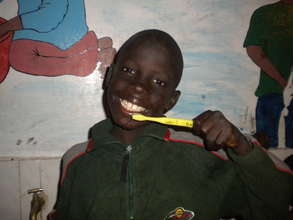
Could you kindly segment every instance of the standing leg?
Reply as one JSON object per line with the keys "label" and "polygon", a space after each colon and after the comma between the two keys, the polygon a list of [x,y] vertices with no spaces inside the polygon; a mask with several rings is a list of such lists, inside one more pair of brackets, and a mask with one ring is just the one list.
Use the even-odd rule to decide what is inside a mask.
{"label": "standing leg", "polygon": [[268,136],[270,142],[269,146],[274,148],[278,146],[278,132],[280,116],[282,111],[284,107],[283,98],[281,95],[271,94],[259,97],[257,102],[256,113],[256,132],[259,133],[263,132],[264,133]]}

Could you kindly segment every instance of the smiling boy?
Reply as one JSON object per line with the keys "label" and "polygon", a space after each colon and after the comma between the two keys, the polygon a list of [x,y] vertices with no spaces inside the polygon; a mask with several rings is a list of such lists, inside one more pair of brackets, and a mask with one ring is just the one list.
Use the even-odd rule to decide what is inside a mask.
{"label": "smiling boy", "polygon": [[[112,73],[107,76],[112,78],[107,83],[106,97],[112,119],[116,125],[113,129],[113,135],[120,138],[126,144],[131,144],[133,140],[144,128],[145,123],[133,121],[130,116],[134,113],[139,113],[150,116],[161,116],[174,106],[181,93],[175,89],[181,78],[183,62],[181,54],[177,45],[167,37],[161,34],[163,36],[156,36],[156,32],[152,33],[143,32],[139,38],[135,36],[127,41],[121,48],[114,65]],[[156,44],[153,38],[159,40]]]}
{"label": "smiling boy", "polygon": [[[278,171],[268,156],[262,149],[251,142],[218,111],[207,111],[193,119],[196,126],[182,139],[181,133],[163,125],[147,122],[132,121],[131,114],[138,113],[150,116],[162,116],[175,105],[180,95],[176,88],[181,78],[183,67],[183,60],[181,52],[177,44],[169,34],[158,30],[145,30],[134,35],[124,43],[118,52],[113,64],[104,81],[105,106],[108,117],[91,128],[91,138],[88,143],[74,146],[63,157],[63,171],[60,187],[60,194],[56,207],[58,219],[77,219],[150,220],[162,220],[168,217],[168,213],[180,207],[194,213],[193,219],[214,220],[224,216],[240,216],[248,220],[270,219],[274,220],[287,218],[290,199],[293,193],[291,187],[293,181],[291,173]],[[208,151],[222,149],[227,153],[229,160],[221,159]],[[203,143],[195,143],[194,138]]]}

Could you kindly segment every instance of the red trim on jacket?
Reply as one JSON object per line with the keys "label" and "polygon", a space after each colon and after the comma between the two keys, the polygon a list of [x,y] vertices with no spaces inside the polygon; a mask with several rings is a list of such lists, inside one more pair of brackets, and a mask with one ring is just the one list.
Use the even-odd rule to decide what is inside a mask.
{"label": "red trim on jacket", "polygon": [[72,162],[81,156],[85,154],[86,154],[86,152],[82,152],[78,154],[70,160],[67,164],[65,169],[64,170],[64,174],[62,174],[61,182],[61,186],[62,185],[67,174],[68,169],[69,167],[72,163]]}
{"label": "red trim on jacket", "polygon": [[66,165],[65,170],[64,168],[64,173],[62,175],[61,182],[60,180],[60,185],[62,185],[64,181],[68,171],[69,167],[73,162],[75,160],[88,152],[92,151],[94,144],[93,146],[93,141],[91,138],[88,142],[86,150],[83,152],[81,152],[74,156]]}
{"label": "red trim on jacket", "polygon": [[170,138],[171,133],[169,129],[168,130],[167,128],[166,133],[164,137],[164,140],[166,138]]}
{"label": "red trim on jacket", "polygon": [[[273,162],[275,161],[271,161],[274,163],[274,166],[278,171],[287,173],[293,175],[293,171],[291,170],[289,169],[291,168],[286,169],[276,166],[278,165]],[[261,147],[261,150],[265,152],[267,155],[268,153],[268,151],[264,148]],[[284,161],[283,162],[287,165]],[[281,158],[280,160],[282,161]],[[269,158],[269,155],[268,156]]]}
{"label": "red trim on jacket", "polygon": [[[171,134],[169,130],[167,130],[167,131],[164,138],[165,141],[170,141],[184,143],[188,143],[196,145],[198,147],[204,147],[204,145],[203,144],[192,141],[188,141],[175,139],[170,138]],[[214,155],[220,159],[225,161],[229,161],[228,160],[215,152],[209,152]]]}
{"label": "red trim on jacket", "polygon": [[94,144],[93,139],[89,139],[88,144],[86,150],[86,152],[91,152],[93,150]]}
{"label": "red trim on jacket", "polygon": [[275,168],[281,172],[283,172],[293,175],[293,171],[285,169],[278,167],[275,165]]}

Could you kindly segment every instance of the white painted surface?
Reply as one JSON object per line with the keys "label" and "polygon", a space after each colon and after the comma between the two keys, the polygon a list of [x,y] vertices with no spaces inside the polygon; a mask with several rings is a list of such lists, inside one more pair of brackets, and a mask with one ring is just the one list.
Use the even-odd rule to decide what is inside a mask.
{"label": "white painted surface", "polygon": [[13,160],[0,160],[0,174],[1,172],[0,191],[1,198],[0,201],[0,213],[1,219],[10,220],[29,220],[30,205],[32,198],[32,194],[28,194],[28,189],[41,188],[44,190],[46,201],[42,211],[42,219],[46,219],[47,214],[51,211],[56,200],[57,184],[59,177],[59,167],[60,159],[56,158],[39,159],[41,158],[21,160],[17,159]]}
{"label": "white painted surface", "polygon": [[43,215],[43,220],[52,209],[55,203],[57,195],[57,189],[59,177],[59,175],[60,159],[52,159],[50,160],[41,160],[41,185],[44,190],[44,192],[47,196],[46,205],[45,203],[44,209],[42,213]]}
{"label": "white painted surface", "polygon": [[40,160],[21,160],[20,162],[19,160],[20,168],[19,166],[20,170],[19,169],[20,175],[20,190],[21,210],[21,215],[23,219],[29,219],[30,203],[32,198],[32,194],[28,194],[28,190],[30,189],[39,188],[41,187],[40,180],[40,167],[39,169],[40,164]]}
{"label": "white painted surface", "polygon": [[19,162],[17,161],[0,161],[0,172],[1,176],[0,185],[0,193],[1,197],[0,202],[0,209],[1,219],[10,220],[16,220],[20,219],[21,213],[20,209],[21,205],[20,194],[20,189]]}

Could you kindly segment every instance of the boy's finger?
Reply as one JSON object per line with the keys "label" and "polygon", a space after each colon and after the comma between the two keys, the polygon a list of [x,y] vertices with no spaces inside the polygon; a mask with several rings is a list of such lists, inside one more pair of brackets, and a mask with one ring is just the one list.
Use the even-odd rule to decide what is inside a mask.
{"label": "boy's finger", "polygon": [[195,127],[194,125],[194,131],[198,134],[202,133],[202,127],[204,126],[205,122],[210,116],[212,112],[213,111],[210,110],[206,111],[202,113],[195,118],[193,119]]}

